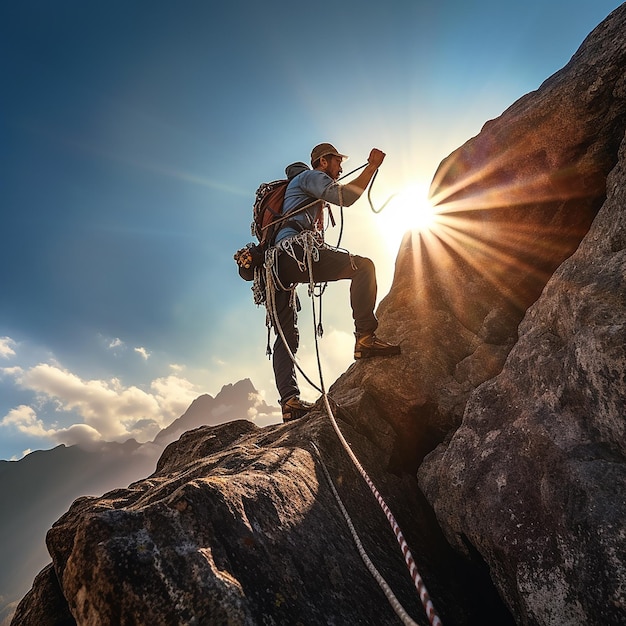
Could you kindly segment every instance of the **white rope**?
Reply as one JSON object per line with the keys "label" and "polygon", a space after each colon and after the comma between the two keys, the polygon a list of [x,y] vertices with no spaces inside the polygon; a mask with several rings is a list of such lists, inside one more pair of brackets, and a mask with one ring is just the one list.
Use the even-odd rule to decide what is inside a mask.
{"label": "white rope", "polygon": [[[320,384],[327,413],[337,436],[348,455],[377,500],[388,520],[395,534],[411,576],[427,616],[432,626],[443,626],[442,622],[437,613],[422,578],[419,573],[411,552],[402,532],[395,518],[376,487],[352,450],[349,444],[341,432],[331,408],[325,388],[317,335],[315,339],[316,354],[320,379]],[[313,323],[315,328],[316,321],[315,307],[313,301]]]}
{"label": "white rope", "polygon": [[442,626],[442,622],[437,613],[421,576],[418,571],[414,560],[404,536],[391,511],[345,439],[336,421],[328,400],[327,394],[324,392],[323,396],[327,412],[337,436],[357,469],[374,495],[386,516],[395,534],[411,576],[427,616],[432,626]]}
{"label": "white rope", "polygon": [[330,475],[317,446],[313,443],[311,443],[317,454],[319,459],[326,479],[330,487],[347,524],[359,553],[364,563],[371,574],[377,582],[395,612],[406,626],[418,626],[416,622],[411,618],[401,604],[384,578],[377,569],[369,557],[362,543],[349,514],[346,509],[337,491]]}
{"label": "white rope", "polygon": [[[279,251],[275,246],[267,250],[265,266],[266,296],[265,301],[267,313],[266,322],[268,326],[274,325],[283,342],[285,348],[295,366],[309,384],[315,389],[323,394],[323,390],[310,379],[300,366],[287,341],[279,319],[276,303],[276,289],[288,290],[282,284],[278,277],[278,261]],[[297,316],[297,307],[295,303],[295,289],[291,289],[291,301],[289,305],[293,310],[295,319]]]}

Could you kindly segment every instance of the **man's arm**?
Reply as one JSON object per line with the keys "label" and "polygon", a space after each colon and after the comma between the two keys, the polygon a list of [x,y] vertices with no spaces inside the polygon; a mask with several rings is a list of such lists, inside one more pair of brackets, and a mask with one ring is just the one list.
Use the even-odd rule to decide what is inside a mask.
{"label": "man's arm", "polygon": [[362,195],[375,173],[382,163],[386,155],[380,149],[373,148],[368,158],[368,163],[357,178],[345,185],[345,189],[357,194],[357,198]]}
{"label": "man's arm", "polygon": [[375,148],[370,152],[368,163],[359,176],[349,183],[343,185],[333,180],[325,173],[318,170],[311,170],[303,174],[300,184],[303,191],[313,197],[322,199],[332,204],[348,207],[355,203],[361,196],[385,157],[385,153]]}

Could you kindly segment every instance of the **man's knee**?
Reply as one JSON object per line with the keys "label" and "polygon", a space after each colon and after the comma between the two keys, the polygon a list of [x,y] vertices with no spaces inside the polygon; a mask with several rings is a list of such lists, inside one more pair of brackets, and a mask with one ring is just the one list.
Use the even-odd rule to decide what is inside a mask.
{"label": "man's knee", "polygon": [[375,266],[373,262],[370,258],[358,256],[355,255],[353,258],[355,266],[358,272],[362,272],[363,274],[374,275],[376,274]]}

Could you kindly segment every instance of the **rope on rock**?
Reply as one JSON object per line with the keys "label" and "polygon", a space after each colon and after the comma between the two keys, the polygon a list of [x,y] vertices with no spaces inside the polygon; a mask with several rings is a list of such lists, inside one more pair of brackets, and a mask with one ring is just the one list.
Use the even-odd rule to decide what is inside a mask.
{"label": "rope on rock", "polygon": [[312,441],[311,444],[318,456],[323,472],[351,533],[360,555],[364,563],[371,574],[377,582],[393,609],[401,620],[406,626],[418,626],[416,622],[411,618],[401,604],[384,578],[377,569],[369,557],[354,526],[353,522],[338,493],[329,472],[317,446]]}
{"label": "rope on rock", "polygon": [[[325,388],[322,370],[317,336],[315,340],[316,348],[316,353],[324,404],[334,430],[343,447],[357,470],[361,475],[379,504],[390,524],[398,542],[413,581],[431,626],[443,626],[414,560],[409,547],[395,518],[371,479],[352,450],[340,429],[333,413]],[[313,321],[315,326],[315,310],[313,302]]]}
{"label": "rope on rock", "polygon": [[374,484],[360,463],[339,429],[329,404],[327,395],[323,394],[325,405],[333,427],[346,451],[378,502],[389,522],[395,535],[403,555],[406,564],[427,616],[432,626],[443,626],[430,597],[424,582],[417,568],[409,547],[395,518]]}

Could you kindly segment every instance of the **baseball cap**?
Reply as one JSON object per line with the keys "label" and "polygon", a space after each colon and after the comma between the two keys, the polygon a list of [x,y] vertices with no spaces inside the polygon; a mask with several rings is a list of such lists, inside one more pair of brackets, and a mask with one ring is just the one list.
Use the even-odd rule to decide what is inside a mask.
{"label": "baseball cap", "polygon": [[318,159],[324,156],[331,155],[339,156],[344,160],[348,158],[348,156],[341,154],[337,150],[332,144],[328,143],[321,143],[314,147],[311,153],[311,164],[315,163]]}

